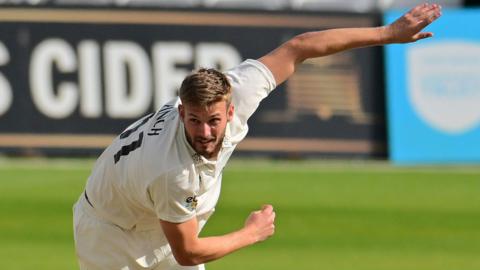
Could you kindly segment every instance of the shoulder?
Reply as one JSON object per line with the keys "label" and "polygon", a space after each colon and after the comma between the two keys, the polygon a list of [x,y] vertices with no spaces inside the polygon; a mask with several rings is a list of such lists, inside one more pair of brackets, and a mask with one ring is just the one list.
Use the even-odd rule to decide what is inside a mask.
{"label": "shoulder", "polygon": [[231,126],[231,135],[235,137],[236,141],[240,141],[246,135],[247,127],[247,121],[258,107],[261,101],[270,94],[270,93],[276,86],[275,80],[271,72],[264,64],[259,61],[251,59],[249,59],[225,73],[232,87],[232,103],[235,109],[234,120]]}
{"label": "shoulder", "polygon": [[252,59],[248,59],[243,62],[235,67],[225,72],[226,75],[232,85],[233,89],[236,86],[247,83],[250,84],[257,84],[261,83],[271,90],[273,90],[276,86],[275,80],[273,75],[266,65],[261,62],[257,60]]}

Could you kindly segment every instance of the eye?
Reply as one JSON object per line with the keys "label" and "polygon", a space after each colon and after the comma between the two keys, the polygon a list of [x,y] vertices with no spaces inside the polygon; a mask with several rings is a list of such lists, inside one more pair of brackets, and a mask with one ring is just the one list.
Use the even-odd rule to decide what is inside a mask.
{"label": "eye", "polygon": [[221,119],[219,118],[215,118],[210,120],[210,125],[216,126],[217,125],[221,122]]}
{"label": "eye", "polygon": [[190,122],[193,124],[199,124],[200,122],[198,119],[194,118],[190,118],[189,121]]}

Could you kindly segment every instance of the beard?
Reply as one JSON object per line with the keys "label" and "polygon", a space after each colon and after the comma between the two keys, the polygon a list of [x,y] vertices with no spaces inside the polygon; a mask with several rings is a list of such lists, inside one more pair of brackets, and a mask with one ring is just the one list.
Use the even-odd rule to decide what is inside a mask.
{"label": "beard", "polygon": [[221,148],[225,134],[225,130],[220,136],[215,136],[203,137],[199,136],[195,137],[191,137],[187,134],[187,138],[193,149],[199,154],[203,156],[208,159],[216,158]]}

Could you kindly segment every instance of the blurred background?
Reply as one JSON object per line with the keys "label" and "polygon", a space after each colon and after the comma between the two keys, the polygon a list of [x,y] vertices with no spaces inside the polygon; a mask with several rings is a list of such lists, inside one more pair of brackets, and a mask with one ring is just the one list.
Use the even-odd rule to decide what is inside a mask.
{"label": "blurred background", "polygon": [[[205,230],[208,235],[223,233],[238,228],[249,211],[268,201],[279,207],[278,236],[267,243],[245,250],[209,265],[209,269],[408,269],[480,269],[480,231],[480,192],[480,38],[478,1],[438,0],[444,9],[443,16],[425,30],[434,32],[434,38],[411,44],[364,48],[306,61],[288,81],[281,85],[265,100],[249,122],[249,135],[238,147],[231,166],[225,172],[224,189],[217,213]],[[7,269],[76,269],[71,228],[71,207],[82,190],[95,159],[126,126],[156,109],[176,95],[181,81],[193,69],[200,67],[230,68],[249,58],[259,58],[292,37],[303,32],[343,27],[372,27],[392,22],[408,9],[425,1],[407,0],[74,0],[0,0],[0,267]]]}
{"label": "blurred background", "polygon": [[[181,81],[192,69],[204,66],[225,70],[248,58],[258,58],[299,33],[332,28],[378,26],[392,21],[404,11],[423,1],[367,0],[358,1],[278,0],[261,1],[239,0],[54,0],[29,0],[1,1],[0,20],[2,28],[0,46],[0,151],[6,155],[95,156],[128,124],[158,108],[174,96]],[[480,162],[480,148],[472,146],[479,135],[478,88],[478,68],[473,62],[474,57],[478,57],[477,12],[473,1],[436,1],[444,7],[446,14],[427,30],[435,32],[436,38],[404,46],[375,47],[355,50],[305,62],[290,80],[282,85],[268,98],[250,121],[250,135],[238,148],[238,155],[289,158],[320,157],[373,159],[389,159],[396,163],[431,163]],[[415,52],[423,57],[409,57]]]}

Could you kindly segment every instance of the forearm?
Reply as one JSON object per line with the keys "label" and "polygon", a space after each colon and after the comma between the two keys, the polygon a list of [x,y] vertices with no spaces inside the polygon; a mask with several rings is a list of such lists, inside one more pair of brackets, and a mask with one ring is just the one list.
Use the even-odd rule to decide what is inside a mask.
{"label": "forearm", "polygon": [[185,266],[202,264],[222,257],[239,249],[267,239],[274,233],[274,225],[275,213],[271,205],[264,205],[262,209],[251,213],[247,219],[243,228],[237,231],[224,235],[220,236],[200,238],[197,236],[198,228],[197,219],[193,218],[183,223],[172,223],[160,220],[160,223],[165,234],[172,249],[173,254],[178,263]]}
{"label": "forearm", "polygon": [[296,36],[265,56],[259,59],[262,62],[270,69],[275,78],[277,85],[281,84],[295,72],[296,66],[307,59],[329,55],[350,49],[384,44],[390,42],[386,34],[385,27],[373,27],[369,28],[347,28],[335,29],[313,32],[309,32]]}
{"label": "forearm", "polygon": [[194,242],[189,245],[189,249],[183,251],[183,254],[176,254],[176,258],[179,263],[183,265],[196,265],[206,263],[223,257],[237,250],[256,243],[258,240],[253,237],[248,231],[249,230],[245,228],[225,235],[211,237],[197,238]]}
{"label": "forearm", "polygon": [[291,50],[295,51],[297,56],[296,63],[302,62],[306,59],[324,56],[347,50],[356,48],[380,45],[389,43],[389,39],[385,32],[385,27],[370,27],[368,28],[348,28],[334,29],[315,32],[308,32],[297,36],[291,40],[291,45],[287,42],[286,46],[292,46]]}

